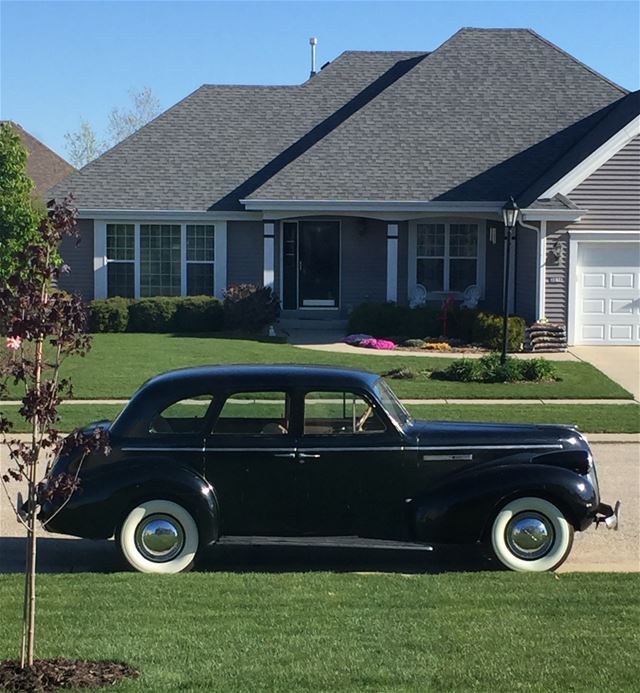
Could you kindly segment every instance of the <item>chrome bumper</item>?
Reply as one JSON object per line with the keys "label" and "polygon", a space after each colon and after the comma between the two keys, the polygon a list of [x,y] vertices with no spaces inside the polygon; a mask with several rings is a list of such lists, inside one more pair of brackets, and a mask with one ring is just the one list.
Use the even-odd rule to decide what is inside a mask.
{"label": "chrome bumper", "polygon": [[604,523],[607,529],[617,530],[619,526],[619,519],[620,515],[621,501],[617,500],[613,508],[609,505],[602,503],[598,505],[596,517],[595,516],[596,530],[601,523]]}

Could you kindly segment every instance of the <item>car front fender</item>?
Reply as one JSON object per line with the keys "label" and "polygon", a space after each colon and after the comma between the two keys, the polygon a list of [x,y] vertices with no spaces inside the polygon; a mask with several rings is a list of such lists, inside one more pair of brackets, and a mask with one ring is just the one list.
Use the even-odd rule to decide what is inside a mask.
{"label": "car front fender", "polygon": [[427,492],[419,495],[412,501],[415,538],[419,541],[439,543],[472,543],[483,540],[489,527],[500,507],[518,497],[534,496],[546,499],[558,506],[577,531],[589,526],[594,519],[599,501],[598,493],[587,477],[561,467],[527,463],[485,468],[459,475],[434,487]]}
{"label": "car front fender", "polygon": [[134,462],[129,460],[98,468],[80,477],[81,486],[57,515],[55,506],[44,505],[40,517],[47,530],[87,538],[104,539],[112,537],[130,510],[145,501],[155,499],[171,500],[181,505],[193,515],[198,527],[202,544],[207,545],[215,542],[219,535],[219,505],[214,488],[194,468],[161,460]]}

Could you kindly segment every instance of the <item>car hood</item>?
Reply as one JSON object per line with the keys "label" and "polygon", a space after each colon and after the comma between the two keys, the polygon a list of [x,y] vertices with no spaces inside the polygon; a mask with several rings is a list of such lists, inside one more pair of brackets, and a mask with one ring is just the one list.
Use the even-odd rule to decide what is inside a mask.
{"label": "car hood", "polygon": [[589,449],[585,439],[575,427],[567,425],[542,425],[508,424],[416,420],[407,429],[407,434],[417,447],[437,447],[458,448],[472,446],[491,446],[507,449],[511,446],[517,447],[534,446],[548,446],[556,448],[561,445],[563,449]]}

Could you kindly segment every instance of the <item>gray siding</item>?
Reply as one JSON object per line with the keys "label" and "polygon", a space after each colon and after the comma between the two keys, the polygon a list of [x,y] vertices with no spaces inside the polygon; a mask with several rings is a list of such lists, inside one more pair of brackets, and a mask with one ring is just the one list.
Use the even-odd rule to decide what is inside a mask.
{"label": "gray siding", "polygon": [[386,298],[386,274],[387,222],[377,220],[346,217],[341,220],[342,267],[341,272],[341,314],[346,315],[359,304],[365,302],[384,302]]}
{"label": "gray siding", "polygon": [[61,289],[81,296],[86,301],[92,300],[94,296],[94,275],[93,271],[94,249],[94,223],[92,219],[82,219],[78,221],[79,242],[74,238],[64,238],[61,244],[60,252],[64,262],[69,266],[70,271],[61,275],[58,284]]}
{"label": "gray siding", "polygon": [[583,231],[615,231],[640,230],[640,136],[635,138],[567,195],[581,208],[589,210],[587,215],[579,222],[568,228]]}
{"label": "gray siding", "polygon": [[[559,322],[566,323],[567,319],[569,246],[569,236],[563,222],[548,222],[547,226],[546,243],[545,274],[545,307],[544,314],[546,318],[553,322]],[[559,253],[558,259],[553,251],[555,247]]]}
{"label": "gray siding", "polygon": [[263,284],[263,259],[264,249],[263,238],[264,234],[262,221],[229,221],[227,227],[227,285],[246,283]]}
{"label": "gray siding", "polygon": [[515,281],[515,314],[524,318],[527,323],[535,322],[536,314],[537,284],[537,233],[530,229],[519,227],[517,235]]}

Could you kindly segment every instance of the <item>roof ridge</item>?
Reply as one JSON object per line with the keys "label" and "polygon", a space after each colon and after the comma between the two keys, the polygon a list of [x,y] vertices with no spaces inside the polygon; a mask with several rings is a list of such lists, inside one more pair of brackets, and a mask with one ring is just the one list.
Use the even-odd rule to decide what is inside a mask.
{"label": "roof ridge", "polygon": [[589,66],[551,41],[539,34],[533,29],[530,28],[525,30],[542,42],[546,44],[555,50],[592,74],[620,91],[624,95],[631,93],[627,89],[616,83],[604,75]]}

